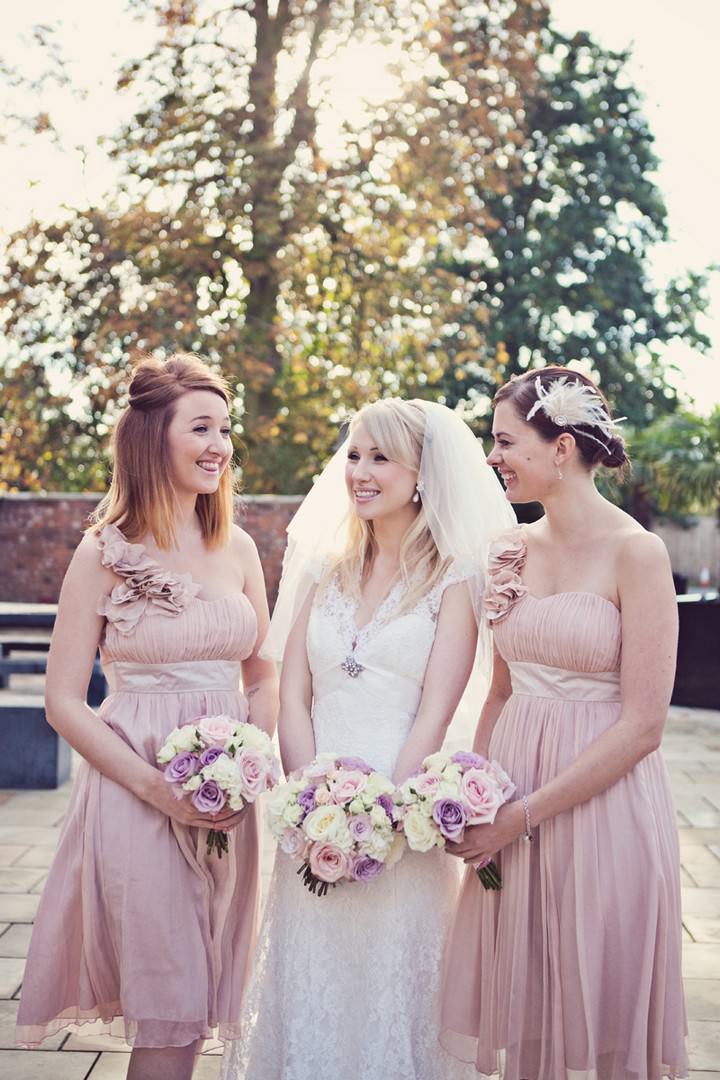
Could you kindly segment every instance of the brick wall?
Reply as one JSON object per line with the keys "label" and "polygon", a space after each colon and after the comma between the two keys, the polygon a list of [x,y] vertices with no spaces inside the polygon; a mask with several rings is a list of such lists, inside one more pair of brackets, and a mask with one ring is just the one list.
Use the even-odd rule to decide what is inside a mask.
{"label": "brick wall", "polygon": [[[69,561],[99,497],[95,494],[58,494],[36,495],[0,495],[0,601],[31,602],[55,602]],[[237,520],[250,534],[257,544],[264,569],[271,604],[276,596],[286,539],[285,529],[302,498],[294,496],[258,496],[246,498],[238,509]]]}

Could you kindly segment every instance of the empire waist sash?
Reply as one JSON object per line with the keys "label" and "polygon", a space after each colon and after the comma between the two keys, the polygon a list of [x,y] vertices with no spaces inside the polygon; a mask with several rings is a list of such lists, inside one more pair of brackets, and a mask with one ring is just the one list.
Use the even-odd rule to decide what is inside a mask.
{"label": "empire waist sash", "polygon": [[104,668],[110,691],[114,693],[172,693],[213,691],[240,692],[241,662],[222,660],[197,660],[159,664],[147,664],[115,661],[105,664]]}
{"label": "empire waist sash", "polygon": [[608,671],[587,673],[574,671],[537,663],[512,661],[508,664],[510,672],[513,694],[552,699],[615,702],[620,702],[620,671]]}

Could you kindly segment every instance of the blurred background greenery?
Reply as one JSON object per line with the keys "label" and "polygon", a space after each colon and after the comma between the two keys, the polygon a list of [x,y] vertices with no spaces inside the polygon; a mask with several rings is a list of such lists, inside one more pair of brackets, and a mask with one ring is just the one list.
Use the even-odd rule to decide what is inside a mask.
{"label": "blurred background greenery", "polygon": [[[650,270],[650,253],[668,238],[667,209],[657,178],[657,151],[625,53],[610,50],[586,33],[561,33],[542,0],[379,0],[369,3],[347,0],[128,0],[126,6],[143,29],[143,52],[119,58],[114,80],[125,112],[100,143],[113,168],[102,196],[77,198],[52,217],[37,215],[6,234],[0,288],[4,345],[0,354],[0,491],[101,490],[107,482],[109,431],[126,393],[130,363],[138,351],[196,350],[221,368],[235,390],[244,487],[250,493],[303,493],[328,455],[348,414],[366,400],[389,393],[437,399],[462,410],[479,435],[487,435],[491,394],[512,374],[546,362],[573,363],[596,376],[624,422],[634,464],[632,478],[607,489],[643,521],[718,509],[720,487],[720,408],[705,416],[690,410],[674,387],[662,349],[676,338],[707,354],[708,269],[689,267],[660,285]],[[19,66],[6,54],[0,72],[13,105],[3,136],[28,145],[62,139],[51,103],[76,89],[57,26],[32,25],[25,51],[34,63]],[[332,73],[345,63],[355,65],[358,100],[334,110]],[[382,86],[370,58],[385,49]]]}

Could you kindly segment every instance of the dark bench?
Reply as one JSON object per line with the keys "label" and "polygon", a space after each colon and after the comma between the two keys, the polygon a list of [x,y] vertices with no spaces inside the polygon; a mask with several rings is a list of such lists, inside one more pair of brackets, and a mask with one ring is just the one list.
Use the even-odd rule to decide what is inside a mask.
{"label": "dark bench", "polygon": [[69,746],[46,721],[43,697],[39,695],[15,694],[6,691],[0,694],[0,730],[2,734],[3,753],[0,757],[0,788],[39,789],[54,789],[69,778],[71,764],[71,751]]}
{"label": "dark bench", "polygon": [[672,704],[710,709],[720,709],[720,598],[716,592],[678,596],[679,624],[679,637],[676,675],[672,698]]}
{"label": "dark bench", "polygon": [[[33,675],[44,675],[46,671],[47,659],[43,657],[30,659],[26,658],[4,657],[0,659],[0,688],[6,688],[12,675],[18,674]],[[107,685],[100,661],[96,658],[89,681],[87,693],[87,703],[94,708],[98,707],[107,695]]]}

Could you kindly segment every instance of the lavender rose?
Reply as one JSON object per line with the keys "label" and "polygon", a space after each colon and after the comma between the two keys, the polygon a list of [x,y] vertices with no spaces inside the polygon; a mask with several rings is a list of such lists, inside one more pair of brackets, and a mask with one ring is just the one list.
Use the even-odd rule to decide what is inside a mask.
{"label": "lavender rose", "polygon": [[367,775],[371,774],[372,770],[363,759],[349,756],[337,758],[336,767],[341,769],[362,772]]}
{"label": "lavender rose", "polygon": [[371,881],[382,873],[385,865],[381,862],[368,856],[361,856],[354,860],[352,867],[352,876],[355,881]]}
{"label": "lavender rose", "polygon": [[309,786],[298,794],[297,801],[306,815],[317,806],[315,796],[316,786]]}
{"label": "lavender rose", "polygon": [[225,803],[225,794],[218,784],[215,780],[206,780],[201,785],[192,795],[192,802],[200,813],[209,813],[216,812],[222,809]]}
{"label": "lavender rose", "polygon": [[204,750],[201,754],[199,759],[201,767],[212,765],[224,752],[222,748],[217,746],[212,746]]}
{"label": "lavender rose", "polygon": [[199,765],[197,755],[189,751],[185,751],[176,755],[165,768],[164,772],[164,776],[167,781],[171,783],[183,783],[197,772]]}
{"label": "lavender rose", "polygon": [[480,755],[472,752],[462,751],[458,751],[451,756],[451,761],[462,766],[481,769],[487,764],[487,760]]}
{"label": "lavender rose", "polygon": [[373,834],[373,825],[369,814],[364,813],[348,817],[348,827],[352,837],[355,842],[360,843],[368,839]]}
{"label": "lavender rose", "polygon": [[395,809],[393,801],[390,795],[386,793],[382,793],[376,800],[377,804],[381,806],[385,812],[389,820],[394,823],[395,819]]}
{"label": "lavender rose", "polygon": [[462,836],[466,821],[466,815],[462,804],[453,799],[445,798],[434,802],[432,814],[433,819],[439,827],[441,833],[448,841],[458,841]]}

